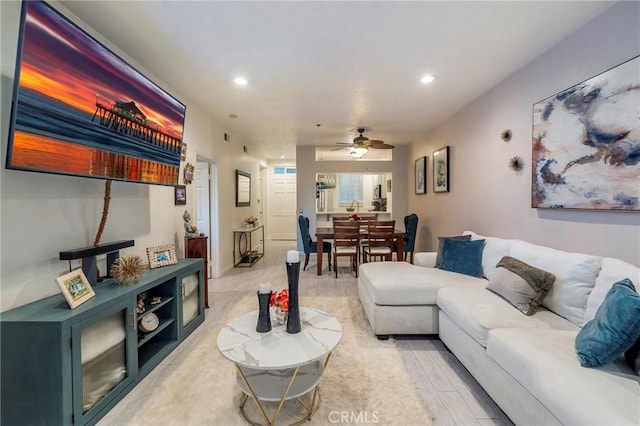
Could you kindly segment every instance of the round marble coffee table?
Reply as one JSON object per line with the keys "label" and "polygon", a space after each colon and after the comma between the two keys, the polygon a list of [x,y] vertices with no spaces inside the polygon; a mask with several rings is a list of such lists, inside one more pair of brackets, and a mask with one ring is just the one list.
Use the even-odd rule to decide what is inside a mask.
{"label": "round marble coffee table", "polygon": [[[254,400],[266,424],[270,425],[274,424],[285,401],[296,398],[305,411],[303,417],[293,424],[300,424],[312,417],[320,406],[319,382],[329,360],[331,353],[340,342],[342,335],[342,325],[331,315],[312,308],[300,307],[302,331],[296,334],[288,334],[285,327],[272,320],[272,331],[265,333],[255,332],[257,321],[258,311],[251,312],[236,318],[223,327],[217,338],[218,349],[223,356],[235,364],[237,372],[238,383],[244,394],[240,406],[241,413],[248,422],[254,425],[261,424],[249,418],[245,410],[246,401],[250,397]],[[273,417],[269,418],[262,401],[274,401],[279,403]],[[305,404],[300,397],[313,391],[310,405]]]}

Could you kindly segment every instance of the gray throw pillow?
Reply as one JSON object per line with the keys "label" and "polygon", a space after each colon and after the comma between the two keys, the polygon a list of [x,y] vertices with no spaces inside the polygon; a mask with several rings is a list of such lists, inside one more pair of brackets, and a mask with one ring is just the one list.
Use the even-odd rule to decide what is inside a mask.
{"label": "gray throw pillow", "polygon": [[439,237],[438,236],[439,243],[437,252],[437,256],[435,266],[435,268],[440,268],[441,263],[442,259],[442,254],[444,246],[444,240],[447,239],[459,240],[466,241],[470,241],[471,239],[471,235],[459,235],[461,236]]}
{"label": "gray throw pillow", "polygon": [[550,290],[555,280],[555,276],[548,272],[541,270],[509,256],[505,256],[497,263],[495,273],[486,288],[502,297],[526,315],[530,315],[534,314],[549,290]]}

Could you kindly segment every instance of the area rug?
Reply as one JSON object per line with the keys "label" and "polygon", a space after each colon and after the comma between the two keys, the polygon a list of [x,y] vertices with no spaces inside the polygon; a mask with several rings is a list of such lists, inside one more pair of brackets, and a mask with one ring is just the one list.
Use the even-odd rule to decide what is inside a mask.
{"label": "area rug", "polygon": [[[431,425],[433,420],[410,378],[400,353],[393,340],[379,341],[372,332],[359,301],[353,297],[308,297],[301,299],[301,305],[319,309],[337,317],[343,328],[343,339],[333,353],[321,383],[321,404],[313,418],[304,424],[314,425],[364,423],[403,425]],[[234,307],[220,324],[180,356],[173,359],[158,380],[151,397],[138,399],[139,405],[128,414],[127,424],[226,425],[243,425],[247,424],[239,412],[241,393],[237,384],[233,364],[219,354],[215,340],[223,324],[236,317],[257,308],[256,296],[252,295],[244,298]],[[299,407],[295,401],[288,401],[284,407],[277,424],[286,424],[300,415]],[[252,401],[247,401],[247,410],[252,418],[262,422]],[[120,414],[117,418],[107,415],[100,424],[115,424],[123,420]],[[275,405],[270,405],[269,416],[275,409]]]}

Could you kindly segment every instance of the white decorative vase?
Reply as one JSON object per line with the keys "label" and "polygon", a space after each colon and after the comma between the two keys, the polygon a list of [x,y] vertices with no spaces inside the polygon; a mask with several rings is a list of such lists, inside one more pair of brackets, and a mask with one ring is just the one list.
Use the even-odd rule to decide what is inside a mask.
{"label": "white decorative vase", "polygon": [[276,321],[281,325],[282,325],[286,324],[288,315],[288,313],[283,311],[279,308],[277,308],[275,309],[275,313]]}

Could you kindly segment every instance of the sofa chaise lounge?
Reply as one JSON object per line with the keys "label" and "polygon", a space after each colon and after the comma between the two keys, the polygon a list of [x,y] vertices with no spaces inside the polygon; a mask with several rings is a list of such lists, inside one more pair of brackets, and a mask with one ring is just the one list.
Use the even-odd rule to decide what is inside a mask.
{"label": "sofa chaise lounge", "polygon": [[[358,283],[359,298],[374,332],[380,339],[392,334],[436,334],[469,371],[515,424],[529,425],[640,425],[640,378],[622,359],[598,368],[581,368],[574,346],[575,337],[582,326],[593,317],[614,282],[628,277],[638,290],[640,286],[640,268],[620,260],[566,252],[521,241],[487,237],[466,231],[472,240],[485,240],[482,256],[483,279],[435,268],[436,253],[416,253],[414,265],[403,262],[380,262],[361,265]],[[510,256],[555,275],[555,282],[534,315],[526,316],[506,300],[485,288],[496,272],[496,265],[504,256]]]}

